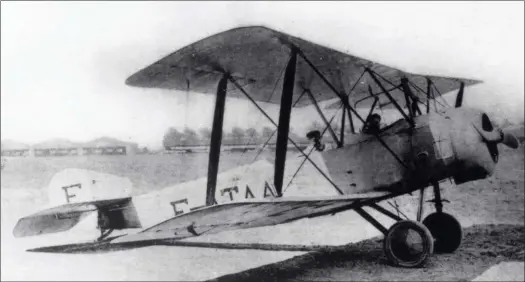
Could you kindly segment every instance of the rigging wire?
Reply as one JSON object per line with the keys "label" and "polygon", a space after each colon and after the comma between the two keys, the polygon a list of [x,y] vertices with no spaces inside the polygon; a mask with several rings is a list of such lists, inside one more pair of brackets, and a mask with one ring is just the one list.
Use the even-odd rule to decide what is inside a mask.
{"label": "rigging wire", "polygon": [[[447,105],[449,107],[451,106],[446,102],[447,101],[443,99],[441,94],[439,90],[437,88],[433,82],[432,85],[442,99]],[[385,81],[393,86],[395,86],[394,84],[379,74],[377,72],[373,71],[374,73]],[[437,100],[433,94],[434,98],[435,109],[437,113],[437,109],[436,102],[440,104],[443,108],[444,107],[446,106],[444,105],[438,101],[435,100]],[[409,80],[409,82],[414,88],[418,88],[422,93],[426,93],[414,83]]]}
{"label": "rigging wire", "polygon": [[[276,81],[274,85],[273,89],[269,97],[266,102],[267,104],[272,99],[277,87],[283,76],[283,74],[286,68],[286,63],[281,70],[280,73],[279,77]],[[275,133],[277,131],[274,131],[263,147],[261,147],[259,151],[256,155],[256,157],[249,163],[253,163],[262,152],[264,148],[271,139]],[[237,166],[239,166],[241,161],[242,161],[242,158],[247,150],[243,150],[243,151],[239,157],[237,162]],[[248,143],[250,143],[253,141],[256,131],[254,131],[249,138]],[[259,113],[259,120],[262,116],[262,113]],[[288,59],[289,61],[292,55],[291,53]],[[248,168],[249,167],[246,167],[245,172],[245,174]]]}
{"label": "rigging wire", "polygon": [[[353,86],[349,91],[348,94],[345,94],[346,97],[344,98],[348,99],[349,96],[358,84],[359,82],[362,78],[366,72],[366,70],[364,70],[356,81]],[[343,102],[341,101],[338,102],[340,103],[338,104],[343,105]],[[357,101],[354,105],[354,108],[357,103]]]}
{"label": "rigging wire", "polygon": [[[291,184],[310,155],[313,151],[313,147],[312,147],[306,156],[307,156],[303,161],[296,171],[283,191],[283,193],[288,189]],[[327,130],[331,125],[331,124],[334,119],[339,113],[342,107],[344,110],[344,104],[342,101],[339,103],[339,107],[326,126],[321,134],[321,138]],[[352,92],[357,86],[359,82],[363,77],[366,72],[366,68],[360,75],[358,79],[356,80],[354,84],[350,90],[346,95],[345,93],[345,97],[347,100],[349,96]]]}
{"label": "rigging wire", "polygon": [[[321,174],[326,179],[332,184],[334,188],[338,190],[338,192],[342,195],[343,193],[335,183],[317,166],[315,162],[314,162],[301,150],[299,146],[294,140],[289,137],[288,136],[288,141],[291,142],[294,147],[299,150],[300,153],[308,159]],[[264,114],[269,121],[274,125],[272,126],[278,127],[278,124],[260,107],[257,103],[244,89],[240,88],[241,91],[245,96],[247,98],[253,103],[253,105],[257,107],[260,112]],[[238,88],[238,84],[233,80],[230,81],[235,84]]]}
{"label": "rigging wire", "polygon": [[416,102],[416,105],[418,102],[421,106],[425,106],[425,103],[422,102],[421,99],[424,98],[426,99],[425,95],[422,95],[426,93],[425,92],[418,89],[419,88],[416,84],[411,81],[409,81],[409,86],[412,86],[416,91],[416,93],[413,93],[415,97],[416,98],[412,100]]}
{"label": "rigging wire", "polygon": [[[262,154],[263,149],[266,147],[277,131],[278,130],[274,130],[270,136],[260,148],[258,152],[252,161],[252,164],[259,156],[261,152]],[[306,92],[306,89],[299,97],[296,101],[292,107],[292,108],[296,106],[296,105],[300,100]]]}
{"label": "rigging wire", "polygon": [[434,83],[432,83],[432,85],[436,91],[439,95],[440,97],[443,101],[448,107],[451,107],[445,99],[444,99],[442,94]]}
{"label": "rigging wire", "polygon": [[[314,147],[313,146],[307,154],[306,157],[296,171],[285,188],[284,187],[283,193],[288,189],[304,164],[309,157],[310,155],[313,151]],[[327,130],[331,125],[331,124],[334,119],[339,113],[339,111],[343,108],[344,110],[344,104],[340,101],[339,107],[334,114],[326,126],[323,130],[321,134],[321,138]],[[353,86],[348,93],[345,98],[348,99],[349,96],[358,84],[366,72],[366,70],[364,70],[356,81]]]}
{"label": "rigging wire", "polygon": [[405,216],[405,219],[409,220],[409,217],[407,216],[401,211],[397,202],[397,200],[394,200],[395,206],[394,203],[393,205],[391,201],[387,201],[387,203],[391,206],[397,211],[399,217],[400,213],[404,218]]}
{"label": "rigging wire", "polygon": [[[283,191],[283,193],[287,190],[292,183],[295,178],[306,161],[309,157],[312,152],[313,152],[314,148],[313,145],[310,150],[307,154],[306,157],[300,165],[292,177]],[[335,117],[336,117],[343,106],[342,104],[341,104],[336,112],[332,117],[326,126],[323,130],[321,134],[321,136],[322,138],[324,134],[330,126]]]}
{"label": "rigging wire", "polygon": [[[414,83],[410,81],[408,82],[418,91],[422,93],[425,93],[425,91],[417,85]],[[432,94],[434,102],[435,103],[441,104],[440,105],[440,106],[445,107],[446,107],[445,105],[435,99],[434,95]],[[434,83],[431,84],[434,85]]]}

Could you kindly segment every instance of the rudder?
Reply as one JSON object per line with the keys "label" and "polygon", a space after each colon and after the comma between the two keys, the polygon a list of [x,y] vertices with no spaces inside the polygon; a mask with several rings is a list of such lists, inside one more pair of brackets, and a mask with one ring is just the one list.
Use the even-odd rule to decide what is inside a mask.
{"label": "rudder", "polygon": [[129,197],[132,191],[132,184],[129,179],[109,174],[81,169],[70,168],[61,171],[54,175],[48,187],[49,202],[51,206],[56,206],[66,204],[87,202],[122,198]]}

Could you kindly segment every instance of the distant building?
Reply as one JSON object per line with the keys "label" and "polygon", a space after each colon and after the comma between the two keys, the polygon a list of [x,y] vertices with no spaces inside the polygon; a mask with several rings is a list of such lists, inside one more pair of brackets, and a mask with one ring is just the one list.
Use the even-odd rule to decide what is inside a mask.
{"label": "distant building", "polygon": [[138,150],[138,144],[134,143],[121,141],[113,138],[107,137],[101,137],[86,143],[82,147],[82,154],[85,155],[135,155]]}
{"label": "distant building", "polygon": [[53,139],[45,141],[41,143],[35,144],[32,148],[34,152],[34,156],[38,157],[53,156],[70,156],[79,155],[81,148],[81,144],[73,142],[69,140],[65,139],[60,139],[56,138],[58,139]]}
{"label": "distant building", "polygon": [[113,138],[106,137],[102,137],[85,143],[73,142],[67,139],[62,139],[60,138],[48,140],[31,146],[20,142],[9,140],[2,140],[1,156],[18,157],[32,156],[30,157],[67,156],[92,155],[135,155],[138,151],[138,144],[134,143],[121,141]]}
{"label": "distant building", "polygon": [[1,156],[24,156],[24,157],[32,155],[31,148],[29,145],[19,142],[11,140],[3,140],[1,143]]}

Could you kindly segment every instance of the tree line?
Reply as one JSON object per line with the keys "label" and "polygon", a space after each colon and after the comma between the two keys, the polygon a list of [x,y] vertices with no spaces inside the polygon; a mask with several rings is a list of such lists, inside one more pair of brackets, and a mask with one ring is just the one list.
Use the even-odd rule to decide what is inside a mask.
{"label": "tree line", "polygon": [[[245,129],[238,127],[234,127],[229,131],[223,131],[222,140],[222,145],[261,145],[266,143],[273,144],[276,142],[277,134],[276,129],[268,126],[266,126],[258,130],[252,127]],[[186,128],[181,131],[171,126],[165,133],[163,139],[163,146],[167,149],[177,146],[199,146],[197,145],[207,146],[210,144],[211,136],[211,128],[201,128],[197,130]],[[295,142],[304,143],[310,142],[305,135],[307,131],[318,130],[322,132],[327,127],[324,123],[316,120],[306,127],[306,131],[298,133],[291,127],[289,135]],[[339,138],[340,133],[340,125],[334,121],[332,127]],[[332,137],[331,139],[330,134],[327,130],[322,137],[327,142],[332,142]],[[345,134],[350,134],[350,129],[346,124]]]}
{"label": "tree line", "polygon": [[[229,131],[223,131],[222,140],[222,145],[261,145],[265,143],[272,144],[276,142],[277,134],[276,130],[270,127],[264,127],[259,131],[253,127],[245,129],[238,127],[234,127]],[[177,146],[195,146],[200,145],[209,146],[211,139],[211,128],[201,128],[197,130],[186,128],[180,131],[173,127],[170,127],[163,136],[163,146],[167,149]],[[297,142],[307,142],[308,140],[292,131],[289,134],[292,139]]]}

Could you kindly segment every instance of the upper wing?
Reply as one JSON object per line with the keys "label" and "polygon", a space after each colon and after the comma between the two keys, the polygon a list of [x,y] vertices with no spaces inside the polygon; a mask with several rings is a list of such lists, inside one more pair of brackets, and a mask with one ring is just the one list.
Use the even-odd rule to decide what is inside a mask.
{"label": "upper wing", "polygon": [[250,201],[215,205],[177,216],[138,233],[117,238],[110,243],[133,243],[166,239],[179,239],[231,230],[250,228],[281,224],[307,217],[314,217],[347,210],[361,206],[367,202],[382,199],[390,194],[381,192],[357,195],[352,195],[333,197],[299,198],[281,198],[270,200]]}
{"label": "upper wing", "polygon": [[[330,82],[339,92],[348,94],[363,72],[366,66],[395,85],[399,84],[402,77],[406,77],[421,88],[426,90],[426,77],[430,78],[443,94],[459,88],[461,80],[467,86],[480,82],[476,80],[419,75],[409,73],[341,52],[280,32],[268,28],[255,26],[232,29],[206,38],[180,49],[132,75],[126,80],[126,84],[139,87],[172,89],[212,94],[216,93],[217,84],[224,72],[230,73],[256,101],[275,103],[280,103],[280,92],[283,73],[290,56],[290,45],[298,47],[303,53]],[[296,101],[305,88],[311,90],[318,102],[337,97],[303,59],[298,58],[294,94]],[[375,94],[381,90],[369,77],[357,84],[350,96],[351,104],[369,96],[369,85]],[[243,97],[242,93],[236,90],[233,85],[229,84],[229,96]],[[311,104],[310,99],[303,98],[297,105],[299,107]],[[401,91],[393,92],[394,99],[404,99]],[[384,83],[386,89],[392,86]]]}

